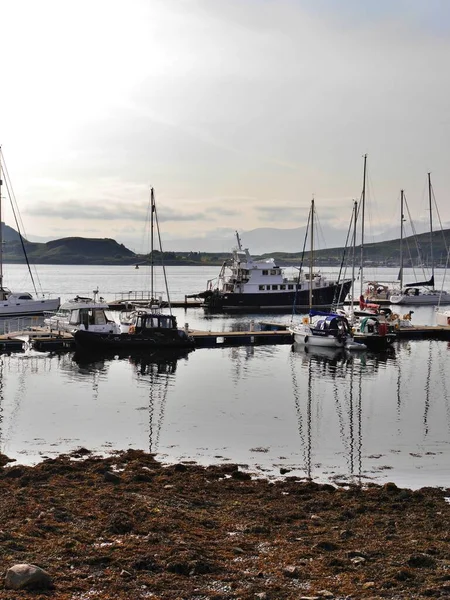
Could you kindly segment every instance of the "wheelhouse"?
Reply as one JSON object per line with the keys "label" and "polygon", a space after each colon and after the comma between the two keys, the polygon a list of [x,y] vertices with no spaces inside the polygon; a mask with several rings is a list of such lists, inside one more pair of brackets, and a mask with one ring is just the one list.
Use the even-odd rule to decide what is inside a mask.
{"label": "wheelhouse", "polygon": [[149,330],[160,329],[177,329],[177,324],[176,317],[171,315],[148,313],[138,313],[134,319],[134,333],[144,333]]}

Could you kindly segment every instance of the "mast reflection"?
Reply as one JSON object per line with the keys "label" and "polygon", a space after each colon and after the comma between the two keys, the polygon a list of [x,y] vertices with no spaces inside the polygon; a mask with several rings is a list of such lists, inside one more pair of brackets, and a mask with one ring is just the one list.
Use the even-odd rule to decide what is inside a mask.
{"label": "mast reflection", "polygon": [[388,362],[397,360],[394,348],[383,354],[364,352],[353,353],[340,349],[315,347],[311,348],[294,344],[291,348],[291,364],[294,404],[297,417],[297,425],[304,463],[305,476],[309,479],[313,478],[314,452],[315,444],[320,443],[320,439],[313,440],[313,431],[319,432],[321,419],[323,425],[327,417],[324,412],[331,405],[327,404],[332,396],[340,441],[345,450],[347,474],[329,478],[346,479],[361,486],[363,475],[363,430],[362,426],[363,412],[363,379],[368,378],[380,368],[384,368]]}

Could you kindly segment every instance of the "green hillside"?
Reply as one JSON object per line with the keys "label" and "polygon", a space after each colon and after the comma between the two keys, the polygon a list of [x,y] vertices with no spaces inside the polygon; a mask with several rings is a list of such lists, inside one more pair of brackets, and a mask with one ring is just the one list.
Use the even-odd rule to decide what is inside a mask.
{"label": "green hillside", "polygon": [[[139,255],[110,238],[95,238],[69,237],[42,243],[24,242],[29,262],[39,264],[79,264],[102,265],[120,265],[149,264],[151,255]],[[230,257],[231,253],[203,252],[183,252],[165,251],[162,258],[160,251],[154,251],[154,264],[177,265],[219,265]],[[397,267],[400,263],[400,240],[396,239],[377,243],[365,244],[364,259],[366,265]],[[422,263],[426,265],[430,262],[431,251],[429,234],[421,234],[415,237],[410,236],[403,241],[403,254],[405,267]],[[19,234],[6,226],[2,229],[8,236],[3,245],[3,254],[4,262],[13,263],[24,263],[25,259]],[[450,245],[450,229],[433,233],[433,253],[435,265],[446,266],[447,249]],[[344,247],[319,250],[315,252],[315,265],[340,265],[343,259]],[[288,253],[276,252],[253,258],[265,258],[274,257],[281,266],[301,264],[301,253]],[[352,254],[351,249],[346,249],[345,254],[345,264],[350,264]],[[356,262],[359,267],[360,247],[356,251]],[[310,259],[307,251],[304,258],[304,264]]]}
{"label": "green hillside", "polygon": [[[51,264],[132,264],[136,263],[136,255],[122,244],[118,244],[115,240],[111,239],[72,237],[41,243],[23,242],[30,263]],[[5,262],[16,263],[23,263],[25,259],[21,242],[15,241],[13,242],[5,243],[3,251]]]}

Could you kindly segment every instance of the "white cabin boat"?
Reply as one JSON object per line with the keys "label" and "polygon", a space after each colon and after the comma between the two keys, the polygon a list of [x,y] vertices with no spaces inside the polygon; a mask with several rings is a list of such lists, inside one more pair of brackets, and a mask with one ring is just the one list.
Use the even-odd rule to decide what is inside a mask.
{"label": "white cabin boat", "polygon": [[57,312],[51,313],[46,313],[44,324],[52,330],[72,332],[79,330],[86,330],[98,333],[111,333],[115,334],[120,333],[120,328],[119,324],[108,318],[106,312],[109,308],[107,304],[98,301],[94,292],[94,299],[78,296],[62,304]]}

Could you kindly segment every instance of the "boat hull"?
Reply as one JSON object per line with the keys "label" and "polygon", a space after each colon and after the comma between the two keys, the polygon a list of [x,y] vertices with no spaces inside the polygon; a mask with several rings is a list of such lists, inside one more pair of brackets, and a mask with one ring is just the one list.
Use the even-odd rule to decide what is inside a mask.
{"label": "boat hull", "polygon": [[23,300],[25,301],[15,300],[11,304],[8,300],[4,301],[0,301],[0,318],[9,317],[16,317],[38,315],[42,315],[48,311],[54,311],[58,309],[60,304],[60,298],[55,299],[39,300]]}
{"label": "boat hull", "polygon": [[397,337],[395,333],[377,334],[368,334],[360,333],[362,334],[354,333],[354,340],[359,343],[363,343],[370,351],[382,352],[388,350],[393,344]]}
{"label": "boat hull", "polygon": [[421,305],[436,306],[440,304],[450,304],[450,293],[444,292],[437,292],[421,293],[416,295],[410,294],[399,294],[390,296],[389,300],[391,304],[412,305]]}
{"label": "boat hull", "polygon": [[123,333],[119,334],[105,334],[79,330],[75,332],[74,338],[77,348],[92,351],[100,350],[137,351],[153,351],[157,349],[167,349],[194,348],[194,340],[190,337],[182,330],[175,330],[155,331],[144,335]]}
{"label": "boat hull", "polygon": [[307,325],[300,325],[298,326],[290,327],[289,330],[292,334],[295,343],[310,346],[332,348],[345,348],[346,337],[333,335],[324,331],[317,330]]}
{"label": "boat hull", "polygon": [[[308,311],[310,307],[309,302],[309,289],[304,290],[280,292],[259,293],[211,292],[205,299],[203,305],[204,309],[211,312],[249,312],[256,311],[260,312],[283,311],[292,312],[295,303],[295,311]],[[340,284],[334,283],[324,287],[314,289],[312,308],[328,308],[332,306],[337,298],[341,297],[341,304],[350,291],[352,280],[347,280]]]}

